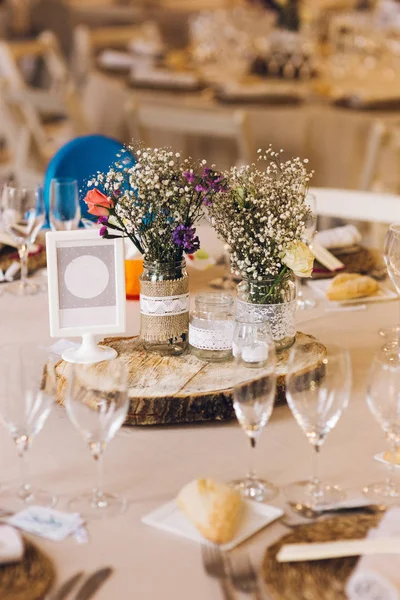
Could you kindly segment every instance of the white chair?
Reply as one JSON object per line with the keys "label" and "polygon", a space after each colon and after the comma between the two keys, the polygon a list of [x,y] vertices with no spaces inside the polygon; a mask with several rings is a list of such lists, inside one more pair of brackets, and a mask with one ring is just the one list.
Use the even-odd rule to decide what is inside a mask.
{"label": "white chair", "polygon": [[251,162],[252,150],[252,144],[250,139],[247,114],[243,110],[225,111],[219,111],[185,107],[166,106],[162,104],[144,103],[137,103],[131,100],[126,107],[127,112],[128,126],[131,137],[146,143],[149,130],[155,130],[166,132],[170,135],[169,144],[174,147],[174,136],[179,135],[184,137],[195,136],[212,140],[219,139],[231,140],[236,146],[237,164],[247,164]]}
{"label": "white chair", "polygon": [[[33,145],[39,158],[39,172],[43,171],[48,160],[57,149],[71,138],[89,133],[89,127],[74,86],[69,77],[68,69],[60,52],[56,38],[51,32],[45,32],[36,39],[29,41],[0,41],[0,77],[4,83],[3,90],[6,90],[2,110],[3,114],[8,113],[9,124],[5,123],[3,135],[6,143],[8,153],[12,156],[13,169],[22,175],[23,167],[20,165],[26,165],[26,152],[30,153]],[[48,76],[48,89],[42,90],[29,86],[25,79],[21,63],[25,60],[39,60],[44,62]],[[17,148],[13,142],[13,137],[9,132],[13,128],[19,131],[18,143],[23,146]]]}
{"label": "white chair", "polygon": [[26,82],[21,64],[25,60],[40,59],[44,62],[48,75],[48,86],[45,92],[48,97],[54,97],[57,117],[64,113],[69,122],[68,126],[73,135],[80,135],[90,132],[74,85],[69,76],[68,68],[62,56],[55,36],[50,32],[43,32],[38,38],[32,41],[0,41],[0,75],[7,83],[9,91],[25,95],[25,111],[30,114],[31,120],[36,120],[39,124],[42,120],[40,94],[35,94],[31,87]]}
{"label": "white chair", "polygon": [[73,37],[72,68],[74,79],[80,88],[86,81],[89,73],[95,66],[95,58],[99,51],[109,48],[114,49],[125,49],[131,41],[141,33],[143,27],[134,25],[126,26],[102,27],[91,29],[84,25],[79,25],[75,28]]}
{"label": "white chair", "polygon": [[[400,191],[400,177],[396,181],[392,179],[388,180],[388,175],[394,174],[397,175],[400,162],[400,121],[386,125],[384,122],[377,120],[372,125],[369,133],[364,161],[359,184],[360,190],[392,191],[396,192]],[[390,160],[391,173],[383,170],[384,165],[382,160],[385,158],[387,167]]]}
{"label": "white chair", "polygon": [[371,246],[378,247],[382,247],[382,241],[387,225],[392,222],[400,222],[400,195],[373,192],[331,189],[329,188],[311,188],[310,191],[316,196],[316,212],[319,217],[334,217],[346,220],[353,220],[366,222],[370,224],[369,231],[366,236]]}
{"label": "white chair", "polygon": [[5,143],[0,164],[0,176],[3,181],[13,179],[18,185],[30,187],[42,182],[46,165],[50,157],[47,153],[48,145],[42,135],[42,129],[36,127],[36,123],[24,109],[24,104],[14,101],[9,93],[5,82],[0,82],[0,135]]}
{"label": "white chair", "polygon": [[44,32],[34,40],[18,41],[0,41],[0,74],[8,83],[10,89],[23,89],[28,86],[25,79],[23,65],[27,60],[42,59],[47,69],[49,77],[49,92],[57,92],[62,90],[68,80],[68,70],[60,52],[56,38],[50,31]]}

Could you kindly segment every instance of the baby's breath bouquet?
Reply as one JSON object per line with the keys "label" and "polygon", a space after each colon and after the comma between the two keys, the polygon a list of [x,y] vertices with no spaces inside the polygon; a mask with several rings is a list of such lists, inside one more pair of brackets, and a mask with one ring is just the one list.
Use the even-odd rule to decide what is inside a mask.
{"label": "baby's breath bouquet", "polygon": [[[211,221],[217,232],[230,248],[232,270],[244,280],[238,290],[239,298],[238,309],[243,308],[239,302],[243,301],[247,305],[275,305],[281,313],[285,302],[295,309],[295,287],[292,281],[292,273],[301,277],[311,277],[314,258],[308,246],[302,241],[305,236],[305,223],[311,212],[306,202],[308,186],[312,173],[307,168],[308,161],[297,158],[284,161],[281,152],[274,152],[271,147],[266,151],[259,150],[259,160],[251,165],[232,168],[222,175],[227,182],[226,189],[216,193],[208,209]],[[275,328],[275,337],[294,337],[284,335],[282,321]],[[271,316],[271,308],[266,311]]]}
{"label": "baby's breath bouquet", "polygon": [[98,216],[102,226],[100,234],[107,239],[120,232],[129,238],[147,261],[165,263],[173,263],[182,260],[183,254],[192,254],[201,247],[194,225],[201,215],[203,204],[209,203],[215,193],[221,190],[222,181],[218,173],[206,167],[206,161],[195,162],[190,159],[181,159],[181,154],[168,148],[156,149],[129,146],[119,155],[117,160],[107,173],[99,173],[89,181],[88,186],[94,188],[86,197],[89,213]]}
{"label": "baby's breath bouquet", "polygon": [[97,216],[101,225],[100,234],[104,239],[122,235],[129,238],[143,256],[145,269],[141,279],[141,306],[142,320],[141,334],[147,349],[166,354],[179,354],[186,348],[187,340],[189,301],[188,290],[188,280],[185,268],[184,255],[195,253],[200,247],[200,241],[196,233],[195,224],[202,214],[203,206],[209,204],[217,193],[221,193],[225,184],[220,174],[206,166],[206,161],[197,162],[190,159],[182,159],[180,154],[168,148],[156,149],[128,146],[107,173],[99,173],[89,181],[90,190],[85,198],[90,214]]}

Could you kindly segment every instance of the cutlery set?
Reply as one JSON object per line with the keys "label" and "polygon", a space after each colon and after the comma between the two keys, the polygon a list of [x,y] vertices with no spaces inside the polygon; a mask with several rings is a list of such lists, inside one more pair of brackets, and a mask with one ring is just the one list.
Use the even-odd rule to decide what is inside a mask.
{"label": "cutlery set", "polygon": [[258,578],[257,573],[247,555],[233,558],[222,552],[218,547],[207,544],[202,544],[202,557],[204,569],[208,576],[216,579],[219,583],[223,599],[226,600],[234,600],[235,596],[234,591],[253,596],[255,600],[262,600],[263,596]]}
{"label": "cutlery set", "polygon": [[80,572],[76,573],[68,579],[49,596],[48,600],[67,600],[67,598],[71,598],[71,600],[90,600],[110,576],[113,572],[112,567],[106,567],[95,571],[95,572],[88,577],[78,590],[74,597],[69,596],[84,576],[84,572]]}
{"label": "cutlery set", "polygon": [[[256,571],[250,560],[248,555],[228,554],[221,551],[219,547],[208,544],[202,544],[202,551],[203,568],[208,576],[218,581],[221,591],[223,600],[235,600],[235,592],[250,595],[256,600],[260,600],[264,597]],[[370,540],[366,539],[318,543],[292,544],[283,546],[276,559],[280,562],[292,562],[322,560],[331,558],[373,554],[400,554],[400,538],[384,538],[379,540]],[[323,517],[338,514],[364,513],[373,514],[386,511],[387,506],[368,504],[341,506],[318,510],[312,508],[308,506],[289,502],[288,505],[291,511],[301,517],[302,521],[293,524],[282,518],[282,523],[286,526],[293,529],[301,525],[312,524]]]}

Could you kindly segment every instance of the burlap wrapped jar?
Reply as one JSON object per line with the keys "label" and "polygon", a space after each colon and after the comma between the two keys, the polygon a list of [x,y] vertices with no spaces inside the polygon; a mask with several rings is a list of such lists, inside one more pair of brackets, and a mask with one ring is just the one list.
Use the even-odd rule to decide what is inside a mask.
{"label": "burlap wrapped jar", "polygon": [[180,355],[186,350],[188,343],[189,313],[189,280],[186,270],[186,262],[183,260],[175,263],[150,262],[144,261],[144,271],[140,279],[141,289],[140,293],[141,327],[140,334],[145,350],[163,355]]}

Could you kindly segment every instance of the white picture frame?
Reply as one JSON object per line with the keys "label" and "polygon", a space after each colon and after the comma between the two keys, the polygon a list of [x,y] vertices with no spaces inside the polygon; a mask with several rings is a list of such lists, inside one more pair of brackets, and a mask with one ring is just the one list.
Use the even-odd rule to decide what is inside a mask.
{"label": "white picture frame", "polygon": [[50,337],[69,337],[82,336],[83,342],[80,348],[66,351],[62,357],[70,362],[81,362],[86,363],[107,360],[116,356],[115,350],[96,345],[94,336],[125,333],[126,326],[126,308],[124,254],[124,238],[110,239],[101,239],[98,229],[50,232],[46,232]]}

